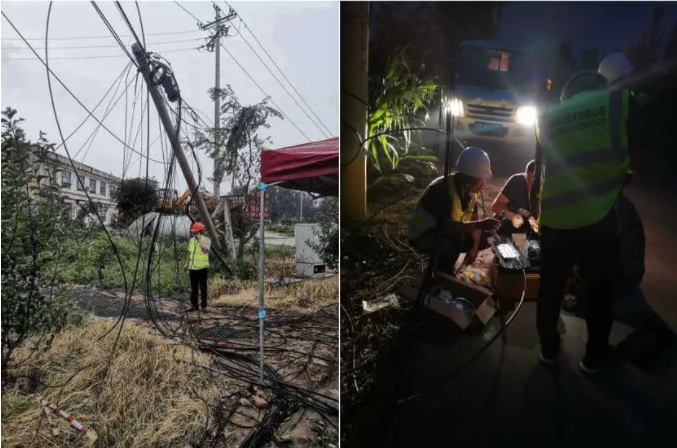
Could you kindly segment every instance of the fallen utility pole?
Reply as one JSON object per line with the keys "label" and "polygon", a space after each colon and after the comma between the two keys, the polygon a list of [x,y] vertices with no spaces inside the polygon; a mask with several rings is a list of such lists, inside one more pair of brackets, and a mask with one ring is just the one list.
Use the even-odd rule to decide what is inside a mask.
{"label": "fallen utility pole", "polygon": [[218,235],[212,221],[206,205],[198,189],[197,183],[194,177],[187,159],[180,145],[177,133],[158,87],[152,78],[149,65],[151,64],[148,56],[142,47],[135,43],[132,46],[132,51],[139,65],[139,69],[143,75],[150,93],[156,106],[160,119],[169,138],[173,152],[177,159],[184,176],[187,182],[193,199],[197,204],[199,214],[212,240],[212,244],[218,249],[221,249]]}

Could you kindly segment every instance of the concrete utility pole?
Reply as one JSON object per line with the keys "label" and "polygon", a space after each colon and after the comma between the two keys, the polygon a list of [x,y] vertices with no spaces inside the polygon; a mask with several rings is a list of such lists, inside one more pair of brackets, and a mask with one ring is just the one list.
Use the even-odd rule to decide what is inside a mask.
{"label": "concrete utility pole", "polygon": [[[214,33],[205,47],[209,51],[215,51],[215,83],[214,92],[215,96],[214,137],[214,150],[217,151],[221,143],[219,134],[221,105],[220,100],[220,37],[228,34],[229,27],[222,25],[234,19],[237,15],[232,8],[227,16],[221,18],[221,9],[214,3],[215,15],[215,21],[204,25],[200,25],[201,30],[205,31],[215,29]],[[220,182],[217,178],[216,167],[216,160],[214,163],[214,196],[217,200],[220,196]]]}
{"label": "concrete utility pole", "polygon": [[157,84],[153,81],[150,69],[150,62],[148,56],[142,47],[135,43],[132,46],[132,51],[138,63],[141,72],[147,84],[148,89],[157,109],[159,117],[170,140],[173,152],[177,159],[181,169],[188,184],[192,196],[197,204],[199,214],[209,234],[213,244],[217,249],[221,249],[218,236],[205,203],[198,189],[197,183],[193,175],[188,161],[182,149],[175,129],[161,93]]}

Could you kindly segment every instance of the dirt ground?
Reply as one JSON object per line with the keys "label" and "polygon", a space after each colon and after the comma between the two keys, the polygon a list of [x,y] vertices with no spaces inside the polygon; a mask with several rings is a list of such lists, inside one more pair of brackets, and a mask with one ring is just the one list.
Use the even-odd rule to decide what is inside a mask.
{"label": "dirt ground", "polygon": [[[264,340],[265,362],[277,371],[285,383],[329,397],[326,403],[338,407],[338,389],[338,319],[335,306],[309,314],[287,311],[269,311],[265,321]],[[256,310],[250,307],[230,308],[212,306],[205,312],[187,314],[181,310],[189,307],[177,301],[166,299],[158,302],[158,311],[154,312],[155,320],[175,334],[174,339],[179,343],[187,334],[187,328],[203,341],[219,348],[257,356],[259,348],[259,324]],[[295,446],[327,446],[328,426],[317,413],[310,409],[302,407],[281,424],[272,443],[291,443]],[[113,321],[118,319],[124,303],[124,292],[101,291],[85,288],[76,288],[70,291],[75,303],[93,314]],[[239,443],[250,433],[249,427],[266,417],[266,413],[250,401],[243,400],[229,426],[229,442]],[[151,321],[142,296],[134,296],[127,313],[128,320],[142,325],[154,334],[161,334]],[[339,425],[336,417],[334,424]]]}

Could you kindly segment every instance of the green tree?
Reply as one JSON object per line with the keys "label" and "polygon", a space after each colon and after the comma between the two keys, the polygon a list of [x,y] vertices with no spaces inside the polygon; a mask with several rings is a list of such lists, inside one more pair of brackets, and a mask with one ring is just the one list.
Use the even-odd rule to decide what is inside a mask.
{"label": "green tree", "polygon": [[[117,201],[118,210],[124,214],[124,223],[129,224],[144,214],[156,210],[158,203],[158,183],[156,179],[138,178],[133,178],[129,179],[123,179],[113,198]],[[87,210],[86,213],[91,213],[91,210]]]}
{"label": "green tree", "polygon": [[50,154],[54,152],[54,145],[48,143],[42,131],[36,143],[29,141],[20,125],[23,120],[17,117],[17,111],[7,107],[2,113],[2,208],[1,264],[2,278],[2,366],[3,372],[7,369],[15,351],[29,336],[37,333],[52,334],[65,326],[76,316],[71,300],[63,293],[53,294],[50,288],[54,273],[46,270],[42,266],[50,265],[58,269],[63,243],[72,228],[69,216],[64,213],[61,191],[55,180],[41,174],[41,167],[51,161]]}
{"label": "green tree", "polygon": [[320,256],[323,262],[331,269],[337,269],[339,261],[339,241],[340,237],[339,222],[339,203],[338,198],[332,197],[323,199],[318,212],[319,220],[319,228],[316,233],[319,243],[310,242],[309,244]]}
{"label": "green tree", "polygon": [[387,72],[383,78],[372,78],[370,91],[374,93],[368,120],[368,128],[366,145],[369,151],[373,166],[378,172],[382,172],[382,159],[386,159],[392,169],[396,168],[401,159],[414,157],[410,152],[414,132],[411,128],[424,127],[427,120],[428,107],[433,98],[437,88],[436,84],[432,81],[422,79],[419,71],[412,69],[406,48],[395,51],[390,59]]}

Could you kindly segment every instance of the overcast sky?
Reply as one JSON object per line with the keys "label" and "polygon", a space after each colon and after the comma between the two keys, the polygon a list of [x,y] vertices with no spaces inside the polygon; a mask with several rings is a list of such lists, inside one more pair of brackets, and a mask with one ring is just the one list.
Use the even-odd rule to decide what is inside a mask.
{"label": "overcast sky", "polygon": [[[338,4],[333,2],[229,2],[333,135],[338,136]],[[53,71],[88,108],[94,108],[130,61],[117,44],[90,2],[57,2],[53,4],[50,26],[50,65]],[[195,19],[171,1],[139,2],[149,51],[164,55],[175,71],[183,98],[193,107],[201,111],[204,119],[213,125],[214,105],[207,92],[214,83],[214,53],[196,50],[208,34],[198,29]],[[2,24],[1,107],[14,107],[26,121],[23,126],[31,139],[36,139],[40,130],[44,130],[51,142],[61,143],[51,105],[45,70],[3,17]],[[263,130],[262,137],[271,136],[273,149],[326,138],[289,96],[248,47],[243,38],[253,47],[293,95],[292,90],[239,19],[235,19],[224,45],[291,120],[271,119],[271,129]],[[20,31],[44,58],[44,40],[48,2],[2,1],[2,10]],[[118,176],[123,174],[123,145],[101,128],[89,150],[83,148],[75,159]],[[123,95],[104,123],[120,139],[132,142],[139,126],[140,102],[136,106],[133,121],[134,75],[134,70],[125,82],[132,81],[127,98]],[[231,84],[242,105],[262,101],[264,95],[222,48],[221,55],[221,85]],[[70,134],[88,115],[53,78],[56,105],[64,135]],[[97,3],[127,47],[132,43],[129,30],[113,2],[102,1]],[[180,4],[205,23],[214,19],[212,2],[184,1]],[[72,156],[79,151],[98,123],[90,119],[67,143]],[[152,106],[151,111],[151,158],[162,160],[162,151],[156,111]],[[141,32],[135,2],[122,2],[123,6],[136,31]],[[142,167],[135,153],[124,176],[135,177],[145,172],[145,162]],[[113,98],[114,88],[94,114],[101,119],[110,99],[119,97],[125,88],[122,84]],[[151,161],[150,174],[160,180],[164,180],[164,167]],[[211,176],[213,162],[202,153],[200,158],[205,174]],[[139,137],[134,148],[146,151]],[[215,2],[227,13],[226,2]],[[58,47],[90,47],[75,49],[63,49]],[[180,182],[178,189],[185,189],[185,182]],[[292,120],[308,138],[296,129]]]}

